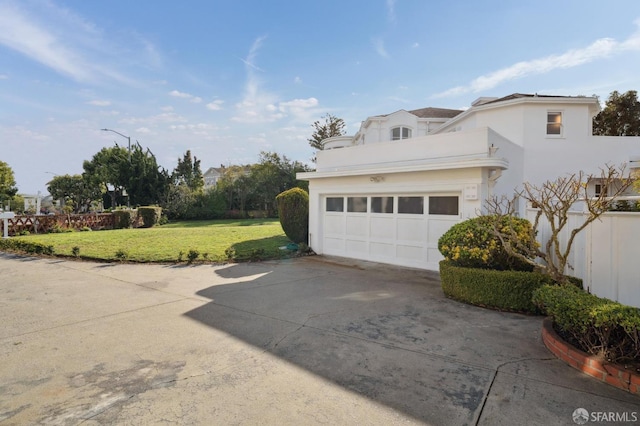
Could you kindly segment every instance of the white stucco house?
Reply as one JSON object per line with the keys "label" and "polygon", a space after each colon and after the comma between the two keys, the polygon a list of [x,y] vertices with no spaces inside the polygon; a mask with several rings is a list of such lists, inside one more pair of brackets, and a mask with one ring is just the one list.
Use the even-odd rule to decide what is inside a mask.
{"label": "white stucco house", "polygon": [[[465,111],[435,108],[396,112],[367,118],[355,135],[330,138],[323,142],[324,150],[317,152],[316,172],[298,173],[298,178],[309,181],[310,208],[309,227],[309,245],[317,253],[434,270],[442,258],[437,248],[437,240],[451,225],[481,213],[486,199],[494,195],[511,195],[524,182],[538,184],[572,172],[598,173],[605,164],[640,167],[640,137],[604,137],[592,135],[592,118],[601,110],[597,97],[513,94],[502,98],[479,98]],[[593,191],[598,191],[597,182],[592,182]]]}

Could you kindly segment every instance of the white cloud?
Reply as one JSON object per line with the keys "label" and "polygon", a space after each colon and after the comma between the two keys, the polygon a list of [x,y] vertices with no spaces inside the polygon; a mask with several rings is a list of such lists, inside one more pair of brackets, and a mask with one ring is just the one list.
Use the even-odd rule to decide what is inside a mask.
{"label": "white cloud", "polygon": [[10,77],[6,74],[0,74],[0,80],[10,79],[8,78]]}
{"label": "white cloud", "polygon": [[383,39],[378,38],[373,38],[372,41],[374,48],[378,54],[380,56],[386,59],[390,57],[388,53],[385,48]]}
{"label": "white cloud", "polygon": [[[519,62],[507,67],[476,78],[467,85],[454,87],[432,96],[438,98],[455,96],[467,93],[477,93],[491,89],[509,81],[534,75],[545,74],[555,70],[572,68],[628,51],[640,51],[640,31],[638,31],[622,42],[609,38],[598,39],[586,47],[569,50],[561,54],[556,54],[537,59]],[[640,27],[640,19],[635,24]]]}
{"label": "white cloud", "polygon": [[188,100],[193,103],[200,103],[202,102],[202,98],[193,95],[188,93],[177,91],[179,90],[173,90],[168,93],[170,96],[184,99]]}
{"label": "white cloud", "polygon": [[213,111],[217,111],[222,110],[222,106],[224,102],[225,101],[220,100],[216,100],[206,104],[206,108]]}
{"label": "white cloud", "polygon": [[387,15],[390,22],[394,23],[396,22],[395,7],[396,0],[387,0],[386,3],[387,11]]}
{"label": "white cloud", "polygon": [[319,102],[316,98],[312,97],[307,99],[295,99],[291,101],[281,102],[280,107],[281,109],[292,108],[296,108],[300,109],[311,108],[317,106]]}
{"label": "white cloud", "polygon": [[113,80],[123,83],[132,84],[131,80],[121,74],[112,67],[113,61],[103,59],[112,49],[94,25],[73,14],[69,10],[57,7],[51,2],[43,2],[40,8],[27,11],[4,1],[0,5],[0,44],[50,68],[58,73],[78,81],[88,83],[96,83],[103,79]]}
{"label": "white cloud", "polygon": [[421,45],[417,42],[415,42],[412,44],[412,48],[419,48],[420,46]]}
{"label": "white cloud", "polygon": [[275,121],[284,117],[275,105],[278,101],[277,96],[262,90],[260,80],[255,71],[261,71],[259,67],[255,63],[258,52],[267,36],[260,36],[253,43],[246,58],[242,60],[245,64],[245,69],[247,73],[247,78],[245,83],[243,100],[235,104],[237,114],[231,119],[236,122],[249,123],[262,123]]}
{"label": "white cloud", "polygon": [[170,112],[174,110],[175,109],[171,106],[164,106],[160,108],[161,111],[166,112]]}
{"label": "white cloud", "polygon": [[180,92],[176,90],[171,90],[173,91],[169,92],[169,95],[175,97],[188,99],[192,97],[194,95],[187,94],[189,93]]}
{"label": "white cloud", "polygon": [[138,133],[144,134],[148,134],[152,133],[150,129],[146,127],[141,127],[135,130]]}
{"label": "white cloud", "polygon": [[302,79],[298,76],[297,75],[294,79],[294,83],[296,84],[300,84],[302,83]]}
{"label": "white cloud", "polygon": [[107,100],[94,100],[87,102],[87,104],[95,106],[101,106],[99,107],[110,106],[111,104],[111,102]]}

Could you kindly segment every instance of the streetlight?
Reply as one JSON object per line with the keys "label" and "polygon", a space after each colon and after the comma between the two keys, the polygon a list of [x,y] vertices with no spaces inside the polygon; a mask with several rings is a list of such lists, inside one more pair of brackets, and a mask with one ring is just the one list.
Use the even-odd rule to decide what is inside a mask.
{"label": "streetlight", "polygon": [[121,133],[111,129],[104,128],[99,130],[104,131],[109,131],[117,134],[127,139],[128,141],[128,156],[129,162],[131,165],[131,146],[130,137],[125,135]]}
{"label": "streetlight", "polygon": [[[131,146],[130,137],[111,129],[104,128],[99,130],[103,131],[107,131],[115,133],[127,139],[128,141],[128,160],[131,168]],[[128,193],[127,196],[127,207],[130,207],[130,197]]]}

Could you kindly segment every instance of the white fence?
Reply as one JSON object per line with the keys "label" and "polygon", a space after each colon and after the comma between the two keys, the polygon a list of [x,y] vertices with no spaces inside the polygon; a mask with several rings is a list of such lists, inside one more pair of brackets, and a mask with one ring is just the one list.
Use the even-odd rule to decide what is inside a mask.
{"label": "white fence", "polygon": [[[581,278],[585,289],[598,296],[617,301],[626,305],[640,307],[640,212],[609,212],[604,214],[576,236],[569,258],[569,266],[565,273]],[[577,212],[571,212],[564,236],[561,241],[566,242],[568,232],[583,223],[583,213]],[[543,245],[547,240],[550,234],[548,223],[541,221],[539,228],[538,239]],[[536,209],[527,209],[527,219],[534,220]]]}

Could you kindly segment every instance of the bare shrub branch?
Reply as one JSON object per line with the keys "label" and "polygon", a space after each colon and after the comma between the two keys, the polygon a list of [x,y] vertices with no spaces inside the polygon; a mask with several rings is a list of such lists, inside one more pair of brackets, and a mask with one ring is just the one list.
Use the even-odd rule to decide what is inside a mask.
{"label": "bare shrub branch", "polygon": [[[607,164],[598,175],[587,175],[582,171],[537,185],[526,183],[513,199],[495,197],[486,201],[486,211],[497,218],[512,215],[516,212],[517,197],[521,197],[529,202],[536,211],[532,226],[532,231],[536,237],[541,224],[540,219],[544,217],[550,228],[550,235],[542,250],[538,246],[524,247],[513,231],[507,232],[499,228],[500,220],[495,220],[494,231],[509,254],[535,265],[537,269],[547,273],[560,282],[566,282],[565,270],[568,266],[568,259],[577,234],[607,211],[611,209],[615,201],[634,185],[635,179],[626,170],[626,165],[615,167]],[[580,223],[568,232],[566,242],[562,243],[561,238],[570,218],[569,213],[579,202],[583,203],[585,213]],[[601,185],[602,190],[594,197],[589,196],[588,183],[594,179]]]}

